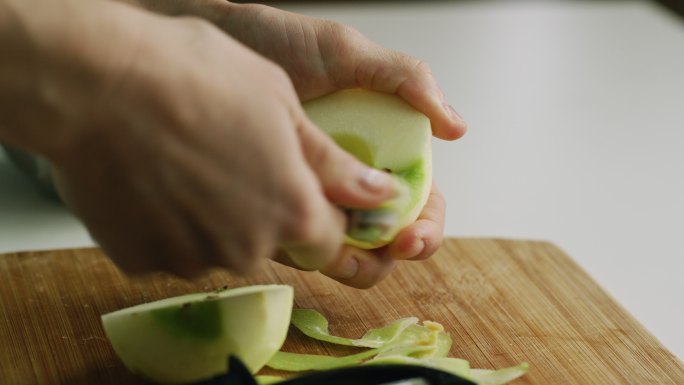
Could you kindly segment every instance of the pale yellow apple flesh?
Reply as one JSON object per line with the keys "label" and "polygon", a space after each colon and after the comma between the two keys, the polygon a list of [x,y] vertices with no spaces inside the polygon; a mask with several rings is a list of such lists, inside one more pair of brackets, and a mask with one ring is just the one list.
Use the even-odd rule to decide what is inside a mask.
{"label": "pale yellow apple flesh", "polygon": [[368,165],[395,175],[401,194],[395,199],[375,210],[361,211],[357,210],[351,211],[351,218],[359,222],[361,226],[350,226],[346,243],[362,248],[369,249],[380,247],[392,241],[399,231],[416,220],[429,196],[432,180],[431,128],[429,119],[397,96],[360,89],[344,90],[306,102],[303,106],[310,119],[336,141],[338,145]]}
{"label": "pale yellow apple flesh", "polygon": [[286,285],[257,285],[216,292],[191,294],[139,305],[103,315],[102,321],[105,332],[118,356],[130,370],[154,382],[165,384],[181,384],[207,379],[226,372],[228,356],[233,355],[239,357],[252,372],[256,372],[280,349],[287,335],[293,303],[293,288]]}

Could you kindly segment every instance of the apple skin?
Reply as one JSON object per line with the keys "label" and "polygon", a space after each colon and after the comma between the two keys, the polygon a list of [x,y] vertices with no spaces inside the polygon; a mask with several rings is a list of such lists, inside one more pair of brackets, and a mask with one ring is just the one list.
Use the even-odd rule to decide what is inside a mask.
{"label": "apple skin", "polygon": [[157,383],[164,384],[177,384],[190,383],[210,378],[225,373],[227,369],[227,360],[230,355],[236,355],[255,374],[281,347],[285,340],[289,326],[293,302],[293,288],[286,285],[257,285],[216,292],[190,294],[139,305],[102,315],[103,328],[115,351],[129,370]]}
{"label": "apple skin", "polygon": [[303,107],[309,118],[341,147],[369,166],[386,171],[393,175],[398,192],[396,197],[375,209],[368,210],[346,209],[349,220],[345,243],[364,249],[379,248],[391,242],[401,230],[416,220],[428,199],[432,184],[432,167],[431,128],[429,119],[397,96],[361,89],[349,89],[339,91],[304,103]]}

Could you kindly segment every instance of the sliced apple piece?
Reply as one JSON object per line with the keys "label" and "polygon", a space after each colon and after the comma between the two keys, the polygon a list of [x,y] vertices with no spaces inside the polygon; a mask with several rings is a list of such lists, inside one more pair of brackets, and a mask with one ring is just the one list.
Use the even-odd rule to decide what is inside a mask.
{"label": "sliced apple piece", "polygon": [[131,307],[103,315],[102,321],[105,332],[118,356],[131,371],[157,383],[168,384],[188,383],[210,378],[226,372],[227,360],[230,355],[238,356],[254,374],[280,349],[287,335],[293,303],[293,288],[286,285],[258,285],[208,293],[199,293],[170,298]]}
{"label": "sliced apple piece", "polygon": [[397,178],[400,193],[397,198],[374,210],[351,210],[347,243],[361,248],[370,249],[380,247],[392,241],[399,231],[416,220],[426,202],[430,192],[432,180],[431,128],[429,119],[397,96],[359,89],[339,91],[304,103],[304,109],[311,120],[334,139],[338,145],[365,163],[375,168],[389,172]]}

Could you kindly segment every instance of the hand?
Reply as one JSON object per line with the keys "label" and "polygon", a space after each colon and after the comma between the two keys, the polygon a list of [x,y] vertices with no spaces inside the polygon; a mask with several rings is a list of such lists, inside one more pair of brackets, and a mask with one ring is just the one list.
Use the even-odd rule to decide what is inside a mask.
{"label": "hand", "polygon": [[[345,153],[308,121],[287,75],[278,67],[244,47],[209,24],[197,19],[163,18],[110,2],[85,2],[73,13],[56,13],[56,20],[70,20],[57,39],[62,44],[35,44],[30,46],[46,47],[39,62],[53,62],[61,65],[40,67],[40,89],[71,96],[68,111],[56,104],[47,120],[37,125],[44,135],[32,135],[33,140],[13,139],[16,146],[39,150],[55,164],[59,192],[111,258],[125,271],[137,273],[164,269],[186,277],[198,274],[209,266],[221,266],[240,272],[248,268],[256,258],[271,258],[277,249],[284,249],[299,268],[314,269],[325,267],[339,254],[345,221],[338,205],[373,208],[391,196],[391,182],[384,173],[369,168]],[[89,81],[70,81],[69,74],[87,74]],[[33,106],[48,104],[36,89]],[[46,141],[60,137],[59,145],[41,146],[40,138]],[[19,127],[33,122],[18,122]]]}
{"label": "hand", "polygon": [[353,28],[342,24],[287,12],[263,5],[249,4],[233,4],[224,12],[225,18],[218,14],[211,19],[226,32],[284,68],[292,80],[300,98],[304,101],[342,89],[359,87],[398,95],[431,119],[434,136],[444,139],[457,139],[465,133],[466,126],[463,120],[446,101],[433,76],[428,64],[405,54],[381,46],[369,40]]}
{"label": "hand", "polygon": [[382,248],[374,250],[363,250],[347,246],[344,247],[342,252],[335,262],[320,271],[346,285],[360,288],[367,288],[376,284],[389,274],[400,260],[409,260],[416,261],[430,258],[439,248],[443,238],[443,232],[446,203],[442,194],[434,183],[431,194],[417,221],[402,230],[391,244]]}
{"label": "hand", "polygon": [[[282,66],[291,78],[301,100],[307,100],[344,88],[360,87],[398,95],[430,118],[434,136],[451,141],[465,134],[466,126],[462,119],[446,101],[435,81],[427,64],[409,56],[380,46],[368,40],[357,31],[341,24],[281,11],[270,7],[251,5],[234,5],[224,18],[215,13],[211,18],[225,31]],[[400,232],[394,242],[386,247],[372,252],[346,247],[335,263],[322,271],[329,276],[351,286],[360,287],[370,287],[384,278],[396,264],[395,260],[421,260],[430,257],[440,246],[443,236],[445,200],[434,184],[431,196],[417,221]]]}

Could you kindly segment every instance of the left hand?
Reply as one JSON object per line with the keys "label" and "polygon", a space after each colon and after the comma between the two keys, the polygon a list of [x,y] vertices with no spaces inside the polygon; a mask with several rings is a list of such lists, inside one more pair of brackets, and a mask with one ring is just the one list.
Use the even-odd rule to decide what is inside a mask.
{"label": "left hand", "polygon": [[446,101],[444,95],[438,86],[427,63],[403,53],[383,47],[371,41],[350,26],[327,20],[318,19],[276,9],[268,6],[253,4],[231,4],[224,17],[217,15],[214,21],[224,31],[261,54],[279,64],[289,75],[301,100],[306,101],[341,89],[352,88],[363,88],[397,95],[430,118],[434,136],[447,140],[458,139],[466,132],[466,123]]}

